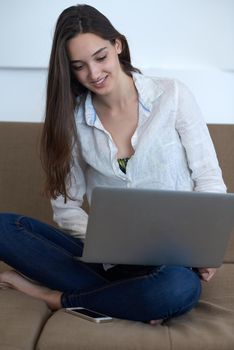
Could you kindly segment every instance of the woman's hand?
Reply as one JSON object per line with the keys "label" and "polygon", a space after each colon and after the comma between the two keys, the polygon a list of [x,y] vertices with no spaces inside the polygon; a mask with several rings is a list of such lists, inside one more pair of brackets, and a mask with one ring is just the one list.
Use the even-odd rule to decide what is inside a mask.
{"label": "woman's hand", "polygon": [[200,268],[198,269],[201,280],[206,281],[204,282],[209,282],[213,277],[217,271],[217,269],[215,268]]}

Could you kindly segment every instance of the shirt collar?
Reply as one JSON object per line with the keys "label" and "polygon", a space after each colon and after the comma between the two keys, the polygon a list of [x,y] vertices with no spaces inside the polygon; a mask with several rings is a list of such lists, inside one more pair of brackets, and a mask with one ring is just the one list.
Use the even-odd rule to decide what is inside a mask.
{"label": "shirt collar", "polygon": [[152,108],[152,106],[156,99],[163,93],[163,89],[161,87],[159,83],[156,79],[152,79],[152,77],[148,77],[144,75],[137,73],[132,73],[133,78],[137,91],[138,91],[139,101],[144,108],[145,109],[150,112]]}
{"label": "shirt collar", "polygon": [[96,112],[93,105],[92,100],[92,96],[90,90],[87,94],[85,101],[84,109],[86,122],[88,125],[93,126],[96,120]]}
{"label": "shirt collar", "polygon": [[[150,112],[153,104],[158,97],[164,92],[160,85],[159,81],[156,80],[138,73],[132,73],[135,86],[138,92],[139,101],[142,107],[148,112]],[[91,126],[95,126],[94,125],[97,119],[96,112],[93,105],[91,92],[88,92],[85,101],[84,110],[86,123]]]}

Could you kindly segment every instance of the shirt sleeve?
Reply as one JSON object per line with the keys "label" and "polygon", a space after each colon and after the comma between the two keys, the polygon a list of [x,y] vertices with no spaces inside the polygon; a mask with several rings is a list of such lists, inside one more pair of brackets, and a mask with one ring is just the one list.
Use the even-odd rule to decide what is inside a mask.
{"label": "shirt sleeve", "polygon": [[226,187],[223,180],[221,170],[219,166],[217,157],[214,146],[209,133],[207,126],[195,99],[187,87],[176,80],[177,111],[176,120],[176,128],[186,153],[188,165],[191,172],[191,177],[194,182],[194,191],[201,192],[226,192]]}
{"label": "shirt sleeve", "polygon": [[86,191],[85,171],[86,165],[82,158],[78,153],[76,144],[73,150],[73,163],[71,169],[71,176],[67,186],[69,196],[74,200],[68,199],[65,204],[63,195],[57,197],[55,200],[53,198],[51,201],[53,212],[53,219],[59,226],[70,234],[83,240],[85,236],[87,226],[88,216],[87,214],[81,207],[83,203],[83,198]]}

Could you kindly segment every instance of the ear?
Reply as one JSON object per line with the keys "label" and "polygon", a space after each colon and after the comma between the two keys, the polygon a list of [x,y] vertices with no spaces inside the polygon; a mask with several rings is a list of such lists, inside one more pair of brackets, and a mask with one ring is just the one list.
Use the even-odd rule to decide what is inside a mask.
{"label": "ear", "polygon": [[117,54],[120,54],[122,51],[122,43],[120,39],[116,39],[115,42],[115,47]]}

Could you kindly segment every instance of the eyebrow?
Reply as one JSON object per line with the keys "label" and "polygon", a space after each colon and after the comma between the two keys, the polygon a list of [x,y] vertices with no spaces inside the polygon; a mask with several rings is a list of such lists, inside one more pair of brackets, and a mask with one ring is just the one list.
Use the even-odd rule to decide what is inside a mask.
{"label": "eyebrow", "polygon": [[[107,47],[103,47],[103,48],[98,49],[96,52],[91,55],[91,57],[95,56],[96,55],[106,49],[107,49]],[[81,60],[71,60],[70,63],[74,63],[83,62]]]}

